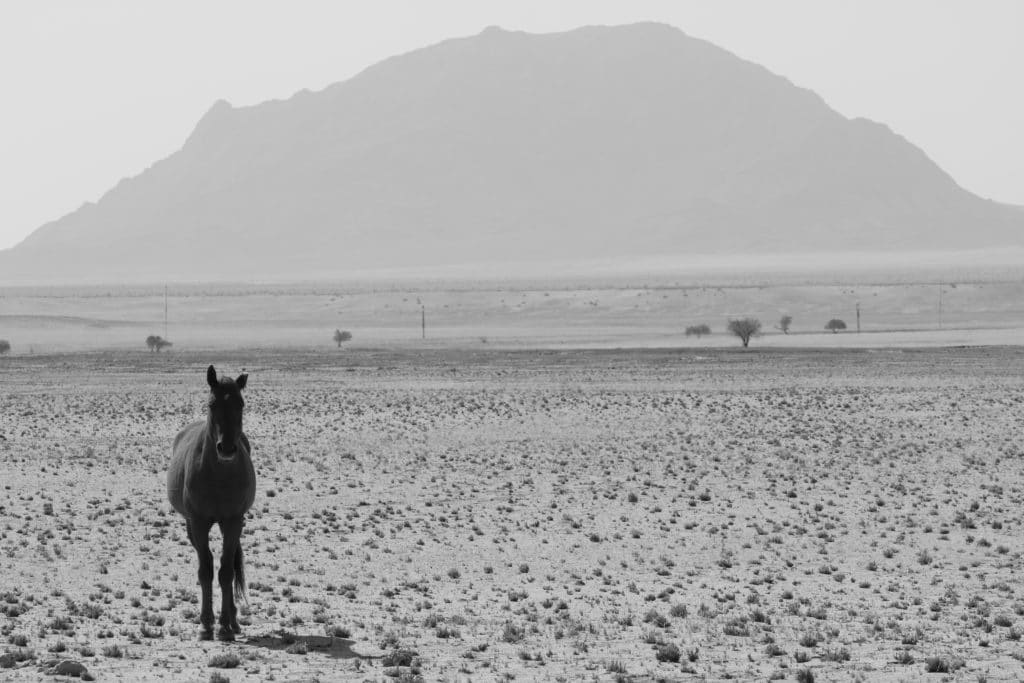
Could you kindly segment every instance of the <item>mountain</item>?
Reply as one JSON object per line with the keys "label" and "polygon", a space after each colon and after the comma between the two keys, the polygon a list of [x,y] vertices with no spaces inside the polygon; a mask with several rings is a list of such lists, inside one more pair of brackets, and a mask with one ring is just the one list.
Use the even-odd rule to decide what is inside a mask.
{"label": "mountain", "polygon": [[204,116],[179,151],[113,188],[99,200],[36,230],[19,245],[0,254],[0,279],[52,276],[226,279],[341,274],[357,269],[623,258],[671,254],[905,250],[975,248],[1024,244],[1024,214],[1012,208],[979,198],[961,188],[919,149],[880,123],[844,117],[828,107],[819,96],[705,41],[661,24],[639,24],[536,35],[493,28],[385,60],[327,89],[238,109],[220,100]]}

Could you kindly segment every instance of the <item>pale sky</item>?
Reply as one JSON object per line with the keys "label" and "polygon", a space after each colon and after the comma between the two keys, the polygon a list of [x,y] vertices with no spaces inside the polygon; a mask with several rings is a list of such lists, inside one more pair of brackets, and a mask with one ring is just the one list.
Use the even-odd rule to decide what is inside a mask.
{"label": "pale sky", "polygon": [[222,97],[237,106],[286,97],[301,89],[317,90],[349,77],[381,59],[454,37],[476,34],[489,25],[538,33],[567,30],[583,25],[661,21],[716,44],[818,93],[841,114],[878,120],[920,147],[964,187],[983,197],[1024,205],[1024,2],[1017,0],[468,0],[266,1],[2,0],[0,12],[0,249],[12,246],[36,228],[102,196],[117,183],[176,151],[211,104]]}

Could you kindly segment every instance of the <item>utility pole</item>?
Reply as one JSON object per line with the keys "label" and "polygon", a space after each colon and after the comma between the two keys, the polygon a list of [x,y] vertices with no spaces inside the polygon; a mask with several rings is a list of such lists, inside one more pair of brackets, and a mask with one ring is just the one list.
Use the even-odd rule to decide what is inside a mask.
{"label": "utility pole", "polygon": [[942,283],[939,283],[938,315],[938,326],[941,331],[942,328],[942,296],[943,294]]}
{"label": "utility pole", "polygon": [[857,331],[858,335],[861,331],[860,316],[860,304],[859,300],[856,304],[856,317]]}
{"label": "utility pole", "polygon": [[425,311],[425,305],[421,303],[421,323],[422,339],[426,340],[426,334]]}
{"label": "utility pole", "polygon": [[165,305],[164,326],[164,339],[166,340],[168,337],[168,288],[165,283],[165,294],[164,301]]}

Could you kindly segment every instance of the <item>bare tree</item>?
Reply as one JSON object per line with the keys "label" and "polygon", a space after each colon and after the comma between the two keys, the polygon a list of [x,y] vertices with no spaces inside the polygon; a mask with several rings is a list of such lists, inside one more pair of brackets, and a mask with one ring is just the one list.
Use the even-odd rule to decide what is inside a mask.
{"label": "bare tree", "polygon": [[750,338],[760,333],[761,325],[760,321],[754,318],[744,318],[742,319],[730,319],[728,322],[728,331],[738,337],[739,337],[744,348],[748,346]]}
{"label": "bare tree", "polygon": [[778,327],[784,334],[788,334],[792,321],[792,316],[788,315],[783,315],[780,319]]}
{"label": "bare tree", "polygon": [[0,355],[4,354],[9,352],[11,348],[10,342],[4,339],[0,339]]}
{"label": "bare tree", "polygon": [[352,340],[352,334],[348,331],[341,331],[340,329],[336,329],[333,338],[339,349],[342,343]]}
{"label": "bare tree", "polygon": [[685,330],[685,334],[687,337],[692,336],[696,336],[699,338],[704,335],[711,335],[711,328],[706,324],[700,324],[698,325],[688,326]]}
{"label": "bare tree", "polygon": [[825,330],[830,330],[834,333],[836,333],[840,330],[844,330],[847,329],[847,325],[843,320],[839,319],[831,319],[825,326]]}

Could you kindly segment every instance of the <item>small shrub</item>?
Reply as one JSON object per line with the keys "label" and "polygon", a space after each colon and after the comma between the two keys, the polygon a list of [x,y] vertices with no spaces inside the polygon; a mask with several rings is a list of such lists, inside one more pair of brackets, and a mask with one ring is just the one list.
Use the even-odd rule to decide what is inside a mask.
{"label": "small shrub", "polygon": [[160,629],[154,629],[149,627],[149,625],[144,623],[140,628],[140,632],[143,637],[148,638],[154,639],[163,637],[163,631]]}
{"label": "small shrub", "polygon": [[503,629],[502,638],[503,641],[509,643],[516,643],[522,641],[525,634],[523,628],[514,624],[511,622],[506,622]]}
{"label": "small shrub", "polygon": [[331,637],[347,639],[351,637],[351,631],[347,627],[341,626],[329,626],[325,628],[326,634]]}
{"label": "small shrub", "polygon": [[681,657],[681,653],[678,647],[672,643],[659,646],[656,651],[656,659],[660,662],[678,662]]}
{"label": "small shrub", "polygon": [[622,675],[627,673],[626,666],[620,661],[617,660],[606,663],[606,670],[610,673],[618,674]]}
{"label": "small shrub", "polygon": [[441,639],[458,638],[462,637],[457,629],[444,625],[438,626],[435,633],[436,637]]}
{"label": "small shrub", "polygon": [[824,661],[835,662],[845,662],[850,660],[851,656],[849,652],[846,648],[843,648],[838,650],[827,650],[822,654],[822,658]]}
{"label": "small shrub", "polygon": [[741,619],[732,619],[727,622],[723,628],[724,634],[729,636],[746,637],[750,635],[750,633],[746,623]]}
{"label": "small shrub", "polygon": [[664,640],[659,632],[653,629],[646,629],[643,634],[642,637],[643,642],[652,645],[660,645],[664,644]]}
{"label": "small shrub", "polygon": [[208,662],[208,666],[214,668],[228,669],[238,667],[240,663],[238,656],[232,653],[220,653],[211,657]]}
{"label": "small shrub", "polygon": [[663,615],[653,608],[644,615],[643,623],[647,623],[659,628],[667,628],[670,624],[669,620]]}
{"label": "small shrub", "polygon": [[50,630],[57,631],[70,631],[72,628],[72,621],[67,617],[61,616],[59,617],[54,617],[47,625]]}
{"label": "small shrub", "polygon": [[817,633],[807,633],[800,637],[799,643],[802,647],[809,648],[815,647],[821,641],[821,635]]}
{"label": "small shrub", "polygon": [[415,651],[399,648],[391,651],[385,654],[382,659],[382,664],[386,667],[403,666],[410,667],[417,655]]}
{"label": "small shrub", "polygon": [[923,636],[922,629],[918,628],[913,632],[907,632],[902,635],[901,640],[902,645],[916,645]]}
{"label": "small shrub", "polygon": [[810,669],[805,668],[796,672],[795,677],[798,683],[814,683],[815,679],[813,673]]}

